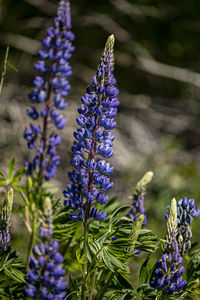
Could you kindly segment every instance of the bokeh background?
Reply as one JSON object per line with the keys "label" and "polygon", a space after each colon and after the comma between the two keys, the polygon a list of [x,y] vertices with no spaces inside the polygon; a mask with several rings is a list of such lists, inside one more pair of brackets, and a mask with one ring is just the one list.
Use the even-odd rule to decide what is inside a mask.
{"label": "bokeh background", "polygon": [[[114,178],[115,186],[111,195],[117,195],[122,203],[132,203],[129,198],[136,183],[145,172],[152,169],[154,177],[148,188],[145,203],[148,219],[148,227],[161,237],[165,233],[166,224],[164,218],[166,207],[174,196],[179,200],[182,196],[194,197],[199,207],[200,204],[200,93],[200,1],[191,0],[71,0],[73,31],[76,37],[75,43],[76,49],[70,62],[73,69],[73,75],[70,80],[72,87],[68,100],[68,108],[65,112],[67,119],[67,127],[62,131],[63,143],[59,150],[62,160],[56,178],[52,184],[62,190],[68,182],[67,172],[70,168],[71,148],[73,140],[73,132],[76,126],[75,119],[77,114],[76,110],[87,85],[93,75],[106,40],[112,32],[116,37],[115,58],[116,63],[115,74],[120,92],[120,105],[116,129],[115,154],[112,160],[115,170]],[[9,62],[16,70],[8,67],[0,100],[0,159],[1,169],[5,170],[10,158],[15,154],[18,168],[22,167],[26,158],[30,155],[23,137],[23,131],[29,121],[26,115],[26,108],[30,103],[27,96],[32,87],[32,78],[34,74],[33,64],[37,58],[37,52],[40,47],[40,41],[45,35],[45,29],[50,26],[55,15],[58,1],[42,0],[0,0],[0,67],[2,71],[6,47],[10,45]],[[21,245],[22,236],[26,237],[22,219],[16,217],[14,221],[15,233],[15,246]],[[199,220],[195,220],[193,228],[194,241],[198,241]]]}

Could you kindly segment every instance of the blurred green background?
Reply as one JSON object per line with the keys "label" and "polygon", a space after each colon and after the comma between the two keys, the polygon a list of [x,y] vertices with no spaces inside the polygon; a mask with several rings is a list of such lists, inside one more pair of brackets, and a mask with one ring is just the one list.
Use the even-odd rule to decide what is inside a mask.
{"label": "blurred green background", "polygon": [[[115,154],[112,160],[115,170],[114,178],[115,186],[111,194],[119,196],[119,201],[130,203],[129,197],[136,182],[147,170],[152,170],[155,174],[153,180],[148,189],[145,202],[148,219],[148,227],[161,237],[165,231],[166,225],[164,217],[166,207],[174,196],[179,200],[182,196],[194,197],[199,208],[200,176],[200,125],[200,2],[195,0],[159,0],[155,1],[151,0],[73,0],[71,3],[73,31],[76,37],[75,43],[76,49],[70,62],[73,69],[73,75],[70,80],[72,87],[68,100],[68,108],[65,112],[67,119],[67,127],[62,131],[63,143],[59,150],[62,160],[56,179],[52,182],[53,186],[63,189],[68,181],[67,172],[70,168],[71,148],[73,140],[73,131],[76,127],[75,118],[77,114],[76,110],[85,91],[85,87],[93,75],[106,40],[109,34],[113,33],[116,39],[115,50],[115,59],[116,63],[115,74],[120,92],[120,106],[117,121],[118,125],[116,129]],[[8,69],[5,79],[3,91],[0,100],[0,160],[1,168],[5,171],[9,160],[14,154],[17,159],[17,166],[22,167],[26,158],[30,155],[23,137],[23,130],[29,121],[26,115],[26,108],[30,103],[27,96],[32,87],[31,81],[34,74],[33,63],[37,58],[37,52],[40,47],[40,41],[45,35],[45,29],[50,26],[55,15],[58,1],[42,0],[0,0],[0,68],[2,69],[6,46],[10,45],[9,61],[17,70]],[[14,218],[13,232],[17,225],[20,230],[15,231],[15,241],[16,247],[20,242],[23,232],[22,220],[18,218]],[[195,219],[193,227],[193,241],[198,241],[198,231],[199,221]]]}

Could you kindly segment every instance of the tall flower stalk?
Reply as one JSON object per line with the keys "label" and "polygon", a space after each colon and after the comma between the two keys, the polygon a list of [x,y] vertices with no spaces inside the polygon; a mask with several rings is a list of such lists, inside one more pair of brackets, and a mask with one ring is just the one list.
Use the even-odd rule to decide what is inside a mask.
{"label": "tall flower stalk", "polygon": [[38,216],[38,209],[43,206],[41,202],[42,196],[42,185],[44,180],[49,181],[55,174],[60,161],[60,157],[57,153],[57,148],[61,143],[61,138],[54,128],[60,130],[64,128],[66,120],[59,111],[65,109],[67,105],[66,100],[70,86],[68,78],[72,73],[71,67],[68,62],[74,50],[72,43],[74,36],[70,30],[71,26],[70,5],[68,0],[61,0],[58,5],[57,14],[53,22],[53,26],[47,29],[46,36],[42,42],[42,48],[39,52],[39,60],[34,64],[37,74],[33,80],[34,88],[29,96],[32,103],[38,105],[38,109],[34,104],[27,111],[28,116],[33,120],[39,123],[35,124],[30,123],[30,128],[24,131],[24,137],[27,141],[28,148],[34,153],[34,157],[32,161],[27,161],[25,164],[27,168],[27,174],[32,177],[33,186],[31,198],[34,203],[26,210],[31,213],[32,229],[28,250],[27,259],[27,264],[29,260],[35,239]]}
{"label": "tall flower stalk", "polygon": [[70,8],[69,1],[65,0],[61,0],[58,6],[57,15],[54,21],[53,26],[47,29],[45,38],[42,42],[42,48],[39,52],[39,61],[34,64],[37,74],[33,80],[34,88],[29,96],[30,100],[35,104],[43,103],[43,107],[41,110],[41,104],[37,109],[35,106],[31,106],[27,111],[27,113],[31,119],[36,120],[41,119],[41,124],[37,125],[30,124],[30,128],[24,131],[24,137],[27,141],[28,149],[34,149],[35,153],[32,161],[26,162],[27,170],[27,174],[31,176],[34,171],[38,181],[38,188],[40,193],[40,188],[44,179],[49,180],[55,175],[57,166],[60,162],[60,158],[57,154],[56,148],[61,142],[61,138],[57,133],[57,132],[51,129],[53,124],[59,131],[65,126],[66,121],[62,114],[57,111],[62,110],[68,105],[65,101],[69,91],[70,85],[67,78],[72,74],[71,68],[68,62],[74,49],[72,42],[74,39],[74,34],[70,31],[71,25]]}
{"label": "tall flower stalk", "polygon": [[[117,112],[117,106],[120,104],[117,98],[118,90],[115,86],[116,82],[113,74],[114,64],[113,48],[114,44],[114,37],[112,34],[108,39],[95,76],[92,79],[91,83],[87,88],[87,93],[81,98],[82,104],[78,109],[80,115],[76,118],[79,126],[74,134],[75,140],[72,149],[74,155],[71,163],[74,168],[69,174],[69,178],[71,182],[64,193],[66,199],[65,204],[70,206],[73,212],[68,216],[75,221],[81,220],[84,225],[84,254],[87,260],[87,254],[89,225],[92,219],[103,221],[106,217],[106,213],[96,209],[95,204],[99,203],[102,205],[108,201],[108,195],[106,194],[113,186],[113,182],[111,182],[109,176],[114,169],[107,160],[113,155],[113,141],[115,137],[112,133],[112,130],[116,125],[114,118]],[[86,298],[87,261],[84,266],[83,274],[82,297],[85,300]]]}

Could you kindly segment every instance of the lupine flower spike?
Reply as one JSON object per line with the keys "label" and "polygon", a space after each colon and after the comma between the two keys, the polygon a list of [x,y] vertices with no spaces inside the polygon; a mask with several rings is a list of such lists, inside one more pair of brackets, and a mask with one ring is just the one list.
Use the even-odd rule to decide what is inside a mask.
{"label": "lupine flower spike", "polygon": [[178,222],[177,221],[177,204],[175,198],[174,198],[171,203],[168,216],[167,225],[167,231],[165,247],[162,257],[156,264],[156,267],[153,273],[150,281],[150,285],[158,289],[166,289],[169,295],[174,293],[175,291],[178,292],[182,290],[186,283],[187,282],[181,278],[184,272],[184,267],[182,266],[183,258],[180,251],[179,252],[179,247],[177,239]]}
{"label": "lupine flower spike", "polygon": [[147,218],[145,214],[145,209],[143,205],[144,203],[144,197],[146,189],[147,183],[148,185],[151,181],[153,176],[153,172],[150,171],[146,173],[137,184],[134,191],[133,196],[133,202],[131,206],[130,210],[127,215],[127,217],[136,221],[140,215],[144,215],[144,219],[143,224],[144,226],[147,222]]}
{"label": "lupine flower spike", "polygon": [[37,245],[34,246],[33,251],[34,256],[30,256],[30,269],[27,276],[25,278],[27,285],[25,289],[25,297],[28,298],[44,299],[53,300],[61,300],[65,299],[66,293],[64,290],[67,284],[64,280],[65,269],[62,268],[63,257],[58,251],[59,247],[59,243],[51,237],[52,233],[52,215],[51,202],[50,198],[45,198],[45,213],[41,228],[40,235],[43,241],[39,246]]}
{"label": "lupine flower spike", "polygon": [[10,239],[10,235],[9,230],[11,214],[13,202],[13,191],[14,190],[10,189],[7,194],[5,198],[3,207],[2,212],[0,218],[0,251],[2,250],[6,250],[8,247],[8,243]]}
{"label": "lupine flower spike", "polygon": [[87,89],[85,96],[81,98],[82,104],[78,109],[79,115],[77,122],[79,126],[74,134],[75,140],[72,149],[74,155],[71,163],[74,169],[69,175],[70,183],[67,187],[67,191],[63,191],[66,198],[65,204],[70,206],[73,211],[69,217],[74,220],[90,220],[88,219],[104,220],[106,216],[106,212],[98,211],[94,206],[95,203],[105,204],[108,199],[107,193],[113,186],[113,182],[111,182],[109,176],[114,169],[107,160],[113,155],[113,142],[115,137],[112,132],[116,125],[114,118],[117,112],[117,108],[119,104],[117,97],[119,90],[115,87],[116,81],[113,74],[114,64],[113,48],[114,44],[114,36],[111,34],[106,43],[105,48],[96,73]]}
{"label": "lupine flower spike", "polygon": [[[190,227],[194,217],[199,217],[200,213],[200,210],[195,208],[195,200],[193,199],[189,199],[189,200],[185,197],[177,202],[177,216],[178,228],[177,239],[179,246],[179,250],[182,256],[184,256],[191,246],[190,238],[192,237],[192,232]],[[168,218],[170,208],[170,206],[168,206],[168,211],[166,215],[165,216],[167,220]]]}
{"label": "lupine flower spike", "polygon": [[27,113],[31,119],[36,120],[41,119],[41,124],[34,125],[30,123],[30,128],[24,131],[24,137],[27,141],[28,149],[34,149],[34,157],[33,161],[26,162],[27,169],[27,174],[31,175],[37,168],[40,186],[43,179],[49,180],[55,175],[57,167],[60,162],[60,157],[57,155],[56,148],[61,142],[61,138],[56,131],[50,129],[49,127],[53,125],[60,130],[65,126],[66,121],[62,114],[57,111],[62,110],[67,106],[66,99],[70,86],[67,78],[73,73],[68,62],[74,49],[72,42],[74,39],[74,35],[70,30],[71,26],[70,7],[69,1],[65,0],[61,0],[58,6],[57,15],[54,21],[53,26],[47,29],[47,34],[42,43],[42,48],[39,52],[40,59],[34,66],[38,73],[33,81],[34,87],[29,97],[33,104],[37,104],[43,103],[43,107],[40,111],[33,105],[27,111]]}

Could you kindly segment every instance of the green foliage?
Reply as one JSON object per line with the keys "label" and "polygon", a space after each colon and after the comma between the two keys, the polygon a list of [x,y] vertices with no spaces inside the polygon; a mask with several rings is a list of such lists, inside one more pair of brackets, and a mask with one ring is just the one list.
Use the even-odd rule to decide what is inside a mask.
{"label": "green foliage", "polygon": [[199,279],[200,277],[200,249],[196,249],[198,250],[193,251],[190,257],[190,260],[187,269],[187,277],[188,281],[191,281],[195,279]]}
{"label": "green foliage", "polygon": [[20,258],[18,258],[15,251],[10,253],[11,249],[10,246],[7,250],[0,253],[0,293],[4,298],[2,299],[21,299],[19,298],[23,296],[23,290],[25,286],[25,282],[24,278],[25,274],[25,269],[22,263]]}
{"label": "green foliage", "polygon": [[12,158],[9,165],[8,172],[8,178],[1,170],[0,173],[0,187],[5,187],[11,185],[12,185],[15,190],[21,192],[22,192],[26,189],[24,187],[19,185],[20,182],[22,178],[25,174],[26,170],[26,168],[24,168],[20,169],[15,172],[14,173],[15,165],[15,158]]}

